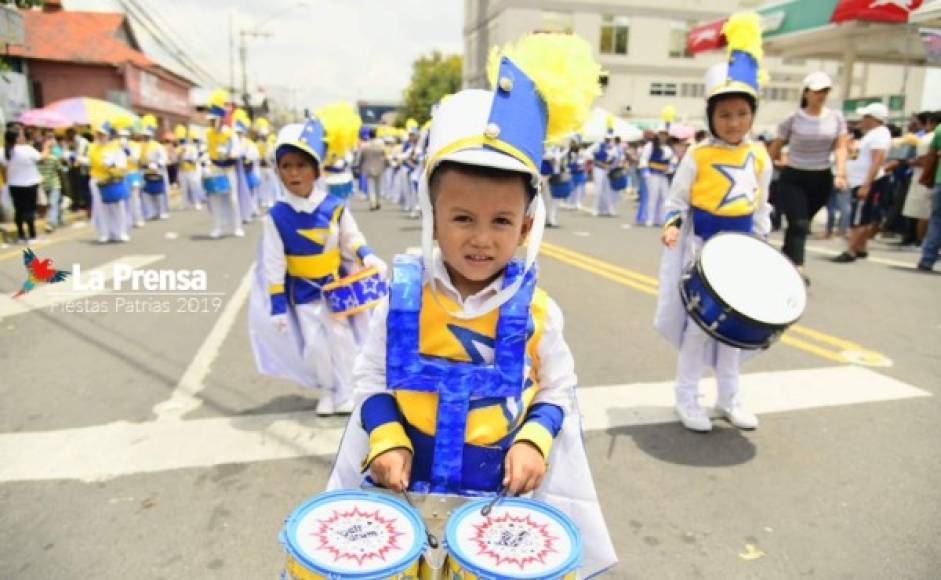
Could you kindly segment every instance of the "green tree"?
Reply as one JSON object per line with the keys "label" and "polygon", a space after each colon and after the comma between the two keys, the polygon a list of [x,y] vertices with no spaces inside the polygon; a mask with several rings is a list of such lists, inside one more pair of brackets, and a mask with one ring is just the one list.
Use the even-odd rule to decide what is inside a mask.
{"label": "green tree", "polygon": [[422,56],[413,63],[413,71],[410,84],[404,91],[404,105],[399,114],[397,125],[402,126],[408,118],[414,118],[421,125],[430,118],[431,107],[445,95],[459,91],[462,83],[462,57],[458,55],[443,55],[438,51],[433,51],[430,56]]}

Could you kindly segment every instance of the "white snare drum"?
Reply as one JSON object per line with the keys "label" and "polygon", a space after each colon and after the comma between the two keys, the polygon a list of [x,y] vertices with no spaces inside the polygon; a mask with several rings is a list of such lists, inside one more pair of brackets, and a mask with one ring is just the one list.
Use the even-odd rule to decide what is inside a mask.
{"label": "white snare drum", "polygon": [[806,289],[800,274],[790,260],[769,244],[748,234],[727,232],[714,235],[703,246],[697,261],[683,277],[680,284],[681,297],[691,318],[709,335],[727,344],[744,349],[768,348],[786,328],[798,320],[806,307]]}
{"label": "white snare drum", "polygon": [[582,543],[580,532],[569,518],[556,508],[535,500],[520,498],[504,498],[494,506],[487,516],[482,515],[481,509],[492,502],[489,498],[467,503],[456,511],[448,521],[445,538],[451,578],[468,580],[487,579],[522,579],[537,580],[574,579],[576,569],[581,565]]}
{"label": "white snare drum", "polygon": [[287,553],[287,563],[282,578],[294,580],[313,580],[346,578],[365,580],[413,580],[417,578],[420,557],[426,546],[424,527],[417,513],[404,502],[388,495],[358,491],[335,491],[321,494],[307,500],[288,517],[279,537]]}

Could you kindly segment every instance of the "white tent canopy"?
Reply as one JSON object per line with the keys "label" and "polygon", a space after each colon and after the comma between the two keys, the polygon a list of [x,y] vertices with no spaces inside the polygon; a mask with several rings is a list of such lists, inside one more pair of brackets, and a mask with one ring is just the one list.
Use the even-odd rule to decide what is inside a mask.
{"label": "white tent canopy", "polygon": [[[581,132],[584,141],[598,141],[604,139],[608,128],[607,121],[611,113],[600,107],[595,107],[592,111],[588,121],[585,124]],[[627,142],[638,141],[643,138],[643,131],[639,128],[625,120],[615,116],[613,119],[613,129],[616,136]]]}

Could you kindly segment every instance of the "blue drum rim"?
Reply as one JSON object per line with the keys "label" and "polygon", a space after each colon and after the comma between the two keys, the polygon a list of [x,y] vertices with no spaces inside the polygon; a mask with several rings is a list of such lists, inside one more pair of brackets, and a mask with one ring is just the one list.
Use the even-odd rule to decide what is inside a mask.
{"label": "blue drum rim", "polygon": [[304,516],[313,509],[329,501],[340,499],[366,499],[387,504],[399,509],[415,527],[415,541],[400,564],[388,567],[384,570],[365,573],[344,573],[345,578],[364,580],[380,580],[403,572],[414,564],[425,550],[424,524],[416,512],[403,501],[386,494],[351,490],[337,490],[316,495],[307,499],[288,516],[280,533],[279,538],[288,554],[300,564],[317,574],[331,578],[335,577],[336,573],[320,566],[309,559],[295,546],[294,541],[299,523]]}
{"label": "blue drum rim", "polygon": [[[681,276],[678,288],[683,303],[689,314],[688,303],[688,298],[685,291],[687,282],[694,271],[698,278],[700,283],[709,290],[711,299],[722,306],[723,310],[748,323],[772,330],[771,337],[763,344],[741,343],[720,335],[707,327],[707,325],[696,316],[689,315],[697,325],[710,336],[723,343],[734,347],[749,350],[767,349],[775,342],[786,329],[800,320],[801,316],[785,324],[770,324],[766,322],[756,320],[739,312],[729,305],[716,291],[709,282],[701,268],[701,260],[697,259],[694,265],[685,275]],[[771,246],[768,242],[750,234],[734,232],[721,232],[710,238],[710,240],[720,236],[747,236],[767,245]]]}
{"label": "blue drum rim", "polygon": [[452,548],[450,540],[456,535],[456,527],[468,512],[479,511],[493,500],[491,496],[482,499],[468,502],[453,512],[446,525],[444,545],[449,556],[453,556],[460,567],[478,576],[494,580],[539,580],[563,576],[575,570],[581,565],[583,547],[581,532],[565,513],[551,505],[537,501],[510,497],[501,499],[497,507],[509,505],[528,508],[554,517],[569,534],[572,544],[572,553],[556,568],[540,575],[519,576],[504,576],[487,569],[480,568],[469,562],[462,549],[456,545]]}

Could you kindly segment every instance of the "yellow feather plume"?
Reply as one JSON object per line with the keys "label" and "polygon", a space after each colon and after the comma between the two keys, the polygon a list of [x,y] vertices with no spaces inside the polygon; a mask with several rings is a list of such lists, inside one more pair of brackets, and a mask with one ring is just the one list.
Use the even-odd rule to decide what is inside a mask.
{"label": "yellow feather plume", "polygon": [[762,65],[763,55],[761,20],[759,15],[754,12],[733,14],[723,26],[722,33],[727,41],[729,55],[736,50],[750,53],[759,65],[758,78],[759,85],[765,85],[771,78]]}
{"label": "yellow feather plume", "polygon": [[405,129],[408,131],[413,131],[418,129],[418,121],[413,118],[408,118],[405,124]]}
{"label": "yellow feather plume", "polygon": [[187,131],[186,127],[181,124],[177,124],[174,128],[174,135],[177,140],[185,139],[187,135]]}
{"label": "yellow feather plume", "polygon": [[661,111],[661,118],[664,122],[668,123],[672,123],[674,121],[676,114],[676,108],[672,105],[668,105],[663,107]]}
{"label": "yellow feather plume", "polygon": [[229,94],[226,90],[222,89],[216,89],[211,93],[207,102],[208,106],[216,106],[222,108],[229,102],[230,98]]}
{"label": "yellow feather plume", "polygon": [[112,129],[116,130],[127,129],[131,128],[134,123],[133,118],[128,115],[123,113],[119,113],[110,119],[109,123]]}
{"label": "yellow feather plume", "polygon": [[145,114],[141,119],[141,124],[143,128],[148,129],[153,129],[157,128],[158,124],[156,118],[151,114]]}
{"label": "yellow feather plume", "polygon": [[547,130],[547,140],[555,140],[581,128],[590,115],[592,103],[601,93],[599,82],[602,67],[593,59],[591,46],[583,39],[575,35],[554,33],[548,34],[538,33],[525,36],[514,45],[508,45],[501,50],[496,47],[491,50],[488,65],[488,76],[492,86],[496,85],[501,56],[506,56],[533,81],[540,95],[546,103],[548,115]]}
{"label": "yellow feather plume", "polygon": [[362,120],[356,111],[349,103],[341,101],[323,107],[315,112],[316,117],[320,120],[324,128],[327,153],[325,163],[329,165],[336,159],[342,157],[357,144],[359,132],[362,125]]}
{"label": "yellow feather plume", "polygon": [[614,115],[610,114],[606,116],[606,128],[609,129],[613,129],[615,121]]}

